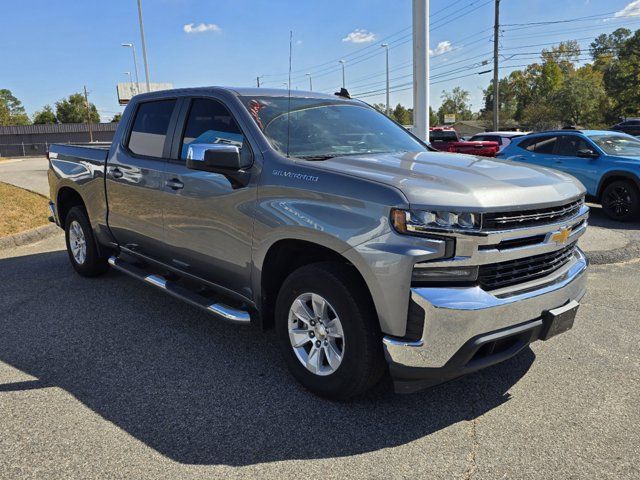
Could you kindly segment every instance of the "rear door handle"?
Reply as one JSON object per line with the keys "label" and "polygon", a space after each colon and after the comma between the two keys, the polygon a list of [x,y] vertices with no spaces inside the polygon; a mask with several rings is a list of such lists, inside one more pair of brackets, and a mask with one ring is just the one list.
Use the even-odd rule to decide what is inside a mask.
{"label": "rear door handle", "polygon": [[184,184],[180,181],[176,179],[172,179],[165,182],[165,185],[170,188],[174,190],[179,190],[183,188],[184,188]]}
{"label": "rear door handle", "polygon": [[117,167],[116,167],[112,169],[111,173],[112,177],[117,179],[123,177],[123,172]]}

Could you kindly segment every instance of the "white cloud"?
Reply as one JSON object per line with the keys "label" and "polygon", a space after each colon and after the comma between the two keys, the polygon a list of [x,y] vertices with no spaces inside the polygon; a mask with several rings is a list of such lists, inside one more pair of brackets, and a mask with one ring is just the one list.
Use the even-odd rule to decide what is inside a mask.
{"label": "white cloud", "polygon": [[346,37],[342,39],[343,42],[360,43],[368,43],[373,41],[377,38],[375,34],[364,29],[357,28],[353,32],[349,33]]}
{"label": "white cloud", "polygon": [[615,13],[615,17],[629,17],[640,16],[640,0],[632,0],[626,7],[619,11]]}
{"label": "white cloud", "polygon": [[221,29],[218,25],[211,23],[200,23],[198,24],[191,23],[183,25],[184,32],[189,33],[201,33],[209,31],[220,33]]}
{"label": "white cloud", "polygon": [[436,50],[430,49],[430,55],[441,55],[445,53],[449,52],[453,50],[453,47],[450,41],[441,41],[443,42],[439,42],[435,49]]}

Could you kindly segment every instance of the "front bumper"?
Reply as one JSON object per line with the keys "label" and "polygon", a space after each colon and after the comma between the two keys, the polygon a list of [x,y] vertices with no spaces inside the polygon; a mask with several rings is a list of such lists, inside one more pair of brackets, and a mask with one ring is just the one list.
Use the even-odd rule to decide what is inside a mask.
{"label": "front bumper", "polygon": [[[581,299],[586,291],[586,271],[588,262],[583,252],[577,247],[573,259],[560,269],[546,277],[494,292],[487,292],[479,287],[421,288],[411,288],[411,299],[416,307],[424,312],[424,324],[422,338],[416,341],[409,341],[389,336],[383,338],[383,347],[397,391],[406,393],[437,384],[500,362],[516,354],[530,343],[538,339],[543,325],[542,315],[547,311]],[[492,342],[502,347],[480,361],[476,354],[486,344]]]}

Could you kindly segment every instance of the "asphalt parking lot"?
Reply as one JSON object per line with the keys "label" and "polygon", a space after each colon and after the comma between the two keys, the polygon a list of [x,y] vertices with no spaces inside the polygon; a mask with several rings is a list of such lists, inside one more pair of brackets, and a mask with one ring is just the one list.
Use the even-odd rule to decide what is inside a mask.
{"label": "asphalt parking lot", "polygon": [[635,254],[640,237],[640,225],[612,225],[594,208],[589,236],[581,240],[593,263],[589,276],[589,289],[572,330],[547,342],[538,342],[513,359],[479,373],[415,394],[400,397],[385,387],[352,403],[331,403],[307,393],[288,374],[276,348],[273,334],[221,323],[195,309],[114,271],[93,280],[76,276],[68,262],[61,233],[33,245],[0,251],[0,478],[235,478],[254,477],[519,479],[526,478],[639,478],[640,384],[640,254]]}

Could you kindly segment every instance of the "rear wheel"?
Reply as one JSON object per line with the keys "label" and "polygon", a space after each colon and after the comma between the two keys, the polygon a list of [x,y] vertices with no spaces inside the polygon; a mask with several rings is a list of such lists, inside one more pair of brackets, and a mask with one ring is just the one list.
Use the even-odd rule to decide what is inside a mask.
{"label": "rear wheel", "polygon": [[379,381],[384,371],[384,359],[379,328],[370,297],[353,270],[340,264],[327,262],[301,267],[288,276],[279,293],[276,306],[276,329],[282,353],[289,370],[300,383],[315,394],[334,399],[346,399],[364,393]]}
{"label": "rear wheel", "polygon": [[80,275],[90,277],[96,276],[105,273],[109,267],[106,257],[100,254],[98,250],[91,226],[84,208],[76,206],[69,211],[65,219],[65,236],[67,249],[70,261],[73,267]]}
{"label": "rear wheel", "polygon": [[636,185],[627,180],[615,180],[606,186],[602,194],[601,202],[604,212],[609,218],[620,221],[629,221],[637,218],[640,211],[640,196]]}

